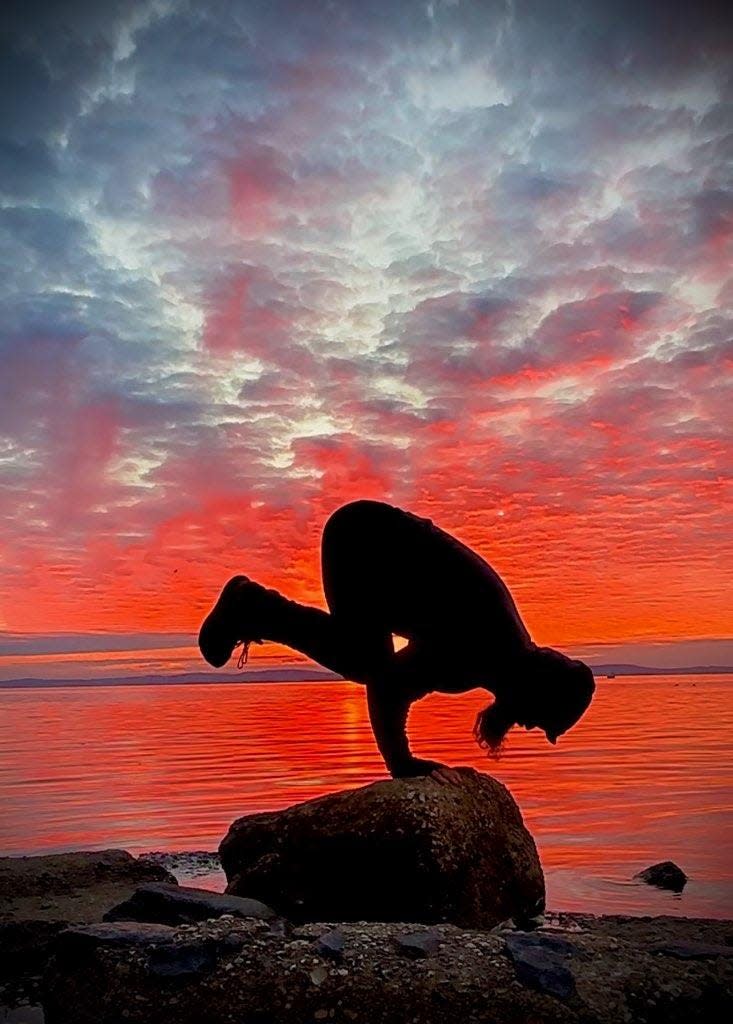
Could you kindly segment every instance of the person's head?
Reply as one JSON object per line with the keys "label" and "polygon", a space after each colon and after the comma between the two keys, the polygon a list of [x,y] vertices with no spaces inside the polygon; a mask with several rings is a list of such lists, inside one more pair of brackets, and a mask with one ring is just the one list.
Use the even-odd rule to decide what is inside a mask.
{"label": "person's head", "polygon": [[551,743],[577,723],[591,703],[595,687],[592,671],[585,663],[570,658],[551,648],[536,647],[516,662],[515,675],[504,679],[502,688],[495,702],[478,714],[473,732],[480,745],[495,751],[499,749],[506,734],[513,725],[517,724],[529,729],[537,727],[542,728]]}

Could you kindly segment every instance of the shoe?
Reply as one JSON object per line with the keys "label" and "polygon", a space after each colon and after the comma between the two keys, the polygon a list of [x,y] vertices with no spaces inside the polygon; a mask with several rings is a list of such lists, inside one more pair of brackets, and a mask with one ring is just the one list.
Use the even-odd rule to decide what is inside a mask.
{"label": "shoe", "polygon": [[226,664],[239,644],[244,645],[238,667],[242,667],[247,660],[249,645],[253,642],[262,643],[267,621],[272,618],[273,612],[284,604],[285,600],[277,591],[268,589],[240,574],[229,580],[222,590],[216,603],[202,624],[198,639],[200,651],[207,662],[218,669]]}

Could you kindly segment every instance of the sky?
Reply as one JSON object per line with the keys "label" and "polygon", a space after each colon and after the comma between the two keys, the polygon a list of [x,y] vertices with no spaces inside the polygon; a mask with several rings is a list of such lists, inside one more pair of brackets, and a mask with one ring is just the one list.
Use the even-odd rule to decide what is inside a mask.
{"label": "sky", "polygon": [[[9,0],[2,11],[0,119],[0,677],[165,670],[199,665],[192,637],[225,580],[238,571],[321,607],[318,542],[329,513],[355,497],[379,498],[429,517],[483,554],[505,579],[536,642],[624,661],[645,650],[646,663],[731,663],[732,542],[730,424],[733,339],[733,37],[727,5],[585,0],[338,2],[119,0],[49,3]],[[267,648],[257,659],[287,657],[284,649]]]}

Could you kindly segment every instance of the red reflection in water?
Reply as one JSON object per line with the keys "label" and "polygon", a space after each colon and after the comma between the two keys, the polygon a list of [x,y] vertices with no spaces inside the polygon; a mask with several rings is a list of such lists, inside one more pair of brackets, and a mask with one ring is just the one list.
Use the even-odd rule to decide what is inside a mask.
{"label": "red reflection in water", "polygon": [[[263,684],[0,690],[0,774],[4,812],[0,824],[0,850],[14,854],[116,846],[136,850],[214,849],[233,818],[248,812],[283,807],[300,800],[385,777],[373,740],[361,688],[347,683]],[[599,680],[597,697],[581,724],[552,748],[539,733],[513,732],[501,761],[488,761],[471,738],[472,719],[488,698],[479,691],[457,697],[432,696],[413,707],[410,732],[416,754],[485,769],[510,787],[537,842],[548,879],[548,904],[554,909],[729,916],[733,913],[731,869],[731,744],[733,676]],[[681,898],[628,882],[637,870],[661,859],[675,859],[692,878]]]}

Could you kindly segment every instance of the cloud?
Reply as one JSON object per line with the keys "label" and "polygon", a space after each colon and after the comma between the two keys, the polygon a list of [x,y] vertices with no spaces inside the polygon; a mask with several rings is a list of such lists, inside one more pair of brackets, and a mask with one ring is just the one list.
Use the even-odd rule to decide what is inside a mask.
{"label": "cloud", "polygon": [[548,642],[609,641],[637,636],[722,636],[730,516],[724,490],[731,468],[723,431],[731,399],[731,18],[723,5],[495,2],[207,4],[140,2],[44,4],[9,5],[3,65],[13,82],[0,101],[0,249],[7,271],[0,285],[1,384],[0,626],[17,631],[191,632],[223,580],[239,567],[306,600],[322,603],[317,542],[330,511],[354,497],[384,498],[430,516],[477,547],[508,579],[535,634]]}

